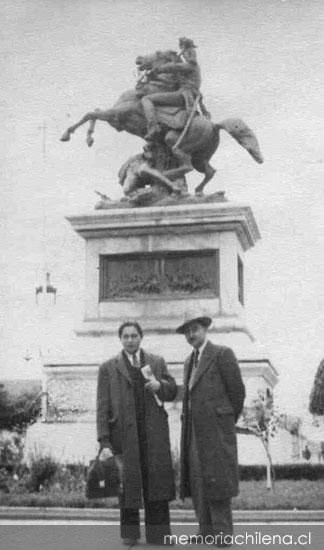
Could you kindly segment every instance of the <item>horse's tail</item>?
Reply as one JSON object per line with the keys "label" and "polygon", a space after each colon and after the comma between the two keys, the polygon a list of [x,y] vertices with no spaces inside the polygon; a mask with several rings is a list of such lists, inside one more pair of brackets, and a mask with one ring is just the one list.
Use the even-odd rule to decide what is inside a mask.
{"label": "horse's tail", "polygon": [[229,118],[231,119],[226,119],[214,125],[214,131],[219,133],[219,129],[223,129],[229,133],[241,146],[245,148],[254,159],[257,163],[263,163],[263,157],[259,145],[258,141],[254,133],[241,119],[235,118]]}

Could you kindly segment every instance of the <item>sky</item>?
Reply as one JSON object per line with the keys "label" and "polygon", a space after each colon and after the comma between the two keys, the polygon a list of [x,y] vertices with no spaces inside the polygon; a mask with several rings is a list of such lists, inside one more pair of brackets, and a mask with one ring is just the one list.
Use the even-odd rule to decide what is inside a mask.
{"label": "sky", "polygon": [[[39,363],[24,358],[36,353],[44,319],[35,302],[35,287],[41,283],[43,271],[48,270],[58,291],[57,303],[51,314],[52,346],[83,317],[84,242],[74,233],[64,216],[93,210],[96,189],[115,199],[123,195],[116,176],[120,165],[130,156],[141,151],[143,142],[137,137],[119,133],[104,123],[97,123],[93,148],[85,146],[86,128],[81,128],[68,144],[58,141],[66,127],[93,108],[112,106],[122,92],[135,86],[135,56],[165,49],[177,49],[179,36],[188,36],[195,41],[203,78],[202,93],[215,123],[229,117],[240,117],[256,132],[266,162],[259,166],[228,136],[222,134],[220,147],[212,162],[218,173],[205,190],[207,194],[224,189],[229,200],[248,203],[252,207],[262,238],[246,255],[246,309],[249,326],[257,339],[269,349],[273,363],[280,375],[277,397],[280,408],[294,414],[304,414],[316,369],[323,356],[324,296],[324,230],[323,211],[324,193],[323,66],[323,30],[324,8],[322,0],[115,0],[28,0],[2,0],[0,4],[3,96],[0,104],[2,125],[1,146],[1,316],[0,367],[3,378],[34,378],[39,376]],[[188,178],[190,189],[199,181],[200,175],[193,173]]]}

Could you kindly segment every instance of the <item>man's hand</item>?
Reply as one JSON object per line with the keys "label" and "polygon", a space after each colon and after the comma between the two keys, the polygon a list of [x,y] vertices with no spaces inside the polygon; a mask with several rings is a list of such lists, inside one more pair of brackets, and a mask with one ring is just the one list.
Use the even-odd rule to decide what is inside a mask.
{"label": "man's hand", "polygon": [[154,376],[152,379],[145,384],[145,387],[150,389],[152,391],[156,393],[161,388],[161,384]]}
{"label": "man's hand", "polygon": [[99,458],[100,461],[104,461],[113,456],[113,454],[111,450],[107,447],[105,447],[100,451]]}
{"label": "man's hand", "polygon": [[147,381],[144,386],[154,392],[158,392],[161,387],[161,384],[155,377],[149,365],[146,365],[141,368],[142,373],[144,377]]}

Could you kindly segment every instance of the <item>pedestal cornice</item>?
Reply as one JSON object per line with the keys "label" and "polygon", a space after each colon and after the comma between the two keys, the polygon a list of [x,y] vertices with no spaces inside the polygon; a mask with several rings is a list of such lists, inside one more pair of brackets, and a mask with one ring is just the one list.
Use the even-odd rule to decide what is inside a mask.
{"label": "pedestal cornice", "polygon": [[78,234],[85,239],[126,236],[164,234],[167,230],[168,234],[178,234],[211,231],[235,231],[244,251],[253,246],[260,237],[259,231],[251,209],[248,205],[232,203],[207,203],[203,204],[147,207],[137,208],[113,209],[81,215],[68,216],[67,219]]}
{"label": "pedestal cornice", "polygon": [[[75,334],[79,336],[98,337],[113,335],[116,333],[116,320],[107,319],[86,319],[75,328]],[[221,316],[213,315],[214,322],[209,331],[211,333],[229,333],[240,332],[246,334],[251,343],[255,340],[253,335],[243,320],[238,316]],[[146,334],[173,334],[181,322],[183,317],[174,315],[166,317],[138,319]]]}

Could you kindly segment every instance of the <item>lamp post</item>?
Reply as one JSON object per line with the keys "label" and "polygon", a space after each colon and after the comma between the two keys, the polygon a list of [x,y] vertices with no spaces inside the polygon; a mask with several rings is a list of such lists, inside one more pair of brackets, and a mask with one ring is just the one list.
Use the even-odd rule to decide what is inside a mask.
{"label": "lamp post", "polygon": [[48,323],[52,308],[56,303],[56,298],[57,288],[52,285],[50,279],[50,273],[46,271],[44,280],[41,285],[37,286],[35,289],[35,296],[36,304],[39,308],[39,316],[41,341],[39,347],[39,352],[41,363],[41,421],[46,423],[47,419],[48,401],[47,380],[44,368],[44,356],[43,352],[44,344],[45,342],[47,349],[49,331]]}

